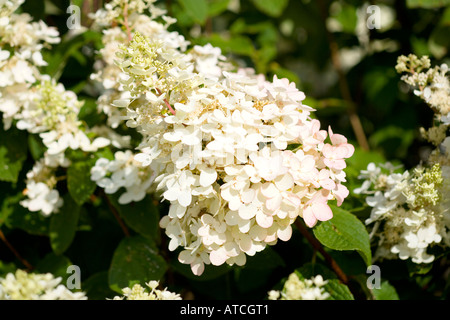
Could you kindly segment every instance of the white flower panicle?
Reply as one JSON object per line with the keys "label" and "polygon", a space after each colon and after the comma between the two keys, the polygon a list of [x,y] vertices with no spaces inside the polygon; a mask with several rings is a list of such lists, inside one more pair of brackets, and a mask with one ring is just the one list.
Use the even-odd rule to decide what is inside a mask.
{"label": "white flower panicle", "polygon": [[[180,262],[190,265],[194,274],[201,275],[205,264],[222,265],[245,265],[247,254],[251,256],[280,240],[288,241],[292,233],[291,225],[299,215],[311,228],[318,220],[325,221],[333,216],[327,202],[334,199],[340,205],[349,192],[342,184],[345,180],[345,159],[353,155],[354,149],[344,136],[320,129],[320,122],[310,118],[311,108],[301,103],[306,96],[286,79],[274,78],[271,83],[248,69],[235,72],[222,70],[228,66],[219,49],[211,46],[197,47],[187,55],[182,49],[160,39],[158,34],[146,36],[136,31],[130,44],[120,46],[116,63],[121,68],[120,83],[125,98],[113,101],[113,106],[122,109],[127,126],[136,129],[143,137],[135,160],[143,167],[149,167],[156,177],[157,188],[171,204],[169,214],[161,219],[160,225],[171,239],[169,249],[183,248],[179,255]],[[110,178],[112,192],[121,186]],[[99,160],[98,165],[106,165],[107,161]],[[330,143],[325,141],[329,135]]]}
{"label": "white flower panicle", "polygon": [[114,154],[115,160],[110,161],[104,158],[97,159],[95,166],[91,170],[91,180],[95,181],[97,185],[104,188],[106,194],[112,194],[117,192],[120,188],[124,188],[125,192],[121,194],[118,200],[119,204],[125,204],[142,200],[145,196],[155,178],[149,167],[143,167],[140,162],[134,161],[134,154],[128,150],[124,152],[118,151]]}
{"label": "white flower panicle", "polygon": [[4,278],[0,278],[0,300],[88,300],[84,292],[73,292],[61,283],[62,277],[55,278],[51,273],[44,274],[28,273],[19,269],[14,273],[8,273]]}
{"label": "white flower panicle", "polygon": [[[359,178],[366,179],[362,187],[354,192],[368,194],[366,200],[367,204],[372,207],[371,216],[366,220],[366,224],[375,223],[371,236],[378,238],[378,247],[375,258],[391,258],[398,257],[403,260],[410,259],[415,263],[431,263],[435,257],[427,251],[432,245],[439,244],[446,246],[450,245],[450,213],[447,199],[450,194],[450,186],[448,178],[450,171],[450,167],[435,164],[430,168],[417,167],[411,172],[395,173],[393,166],[376,167],[372,162]],[[389,171],[385,172],[386,167]]]}
{"label": "white flower panicle", "polygon": [[421,128],[422,135],[436,147],[431,153],[425,164],[417,166],[414,170],[397,173],[392,165],[388,164],[378,168],[374,163],[369,164],[366,170],[361,171],[360,178],[365,180],[360,188],[355,189],[354,193],[367,194],[366,203],[372,208],[370,218],[366,220],[366,224],[374,224],[371,234],[372,238],[378,238],[378,244],[376,258],[393,258],[398,257],[403,260],[410,259],[415,263],[431,263],[436,258],[428,250],[433,246],[438,245],[446,247],[450,245],[450,139],[447,135],[449,125],[448,118],[450,107],[450,90],[449,81],[446,73],[448,69],[446,65],[430,68],[430,61],[427,56],[419,58],[412,54],[407,57],[403,56],[399,57],[396,68],[399,73],[405,72],[410,73],[402,76],[402,80],[417,89],[413,92],[425,100],[435,113],[435,117],[440,123],[427,130]]}
{"label": "white flower panicle", "polygon": [[114,300],[183,300],[179,294],[168,291],[167,288],[161,290],[157,289],[159,285],[159,281],[150,281],[146,284],[150,291],[146,288],[145,288],[138,284],[136,284],[131,288],[126,288],[122,289],[123,296],[118,296],[114,297]]}
{"label": "white flower panicle", "polygon": [[450,93],[450,81],[447,75],[446,75],[449,69],[446,63],[430,69],[431,63],[427,55],[419,58],[413,54],[406,56],[399,56],[396,67],[397,72],[406,74],[402,76],[402,80],[415,89],[413,93],[423,99],[434,111],[438,120],[444,117],[448,117],[450,113],[450,101],[449,97]]}
{"label": "white flower panicle", "polygon": [[33,98],[33,94],[27,91],[35,82],[40,80],[41,76],[38,67],[47,65],[42,56],[42,49],[60,41],[58,32],[54,27],[49,27],[42,21],[36,22],[32,22],[32,17],[26,13],[18,14],[14,13],[23,2],[22,0],[9,0],[0,2],[0,110],[3,114],[3,124],[6,130],[11,126],[13,120],[20,111],[21,107]]}
{"label": "white flower panicle", "polygon": [[[45,217],[58,210],[63,203],[56,188],[55,176],[46,176],[37,172],[54,172],[58,166],[67,167],[71,164],[64,152],[69,149],[92,152],[111,144],[111,140],[91,131],[78,118],[78,113],[83,105],[74,92],[65,89],[63,85],[57,82],[49,76],[40,73],[39,68],[48,64],[43,59],[41,51],[51,45],[60,41],[58,32],[55,28],[49,27],[43,22],[32,22],[32,17],[25,13],[19,14],[13,13],[24,1],[10,1],[0,2],[0,44],[2,48],[0,52],[0,110],[3,114],[3,125],[6,130],[14,124],[18,129],[39,135],[46,149],[43,157],[27,176],[26,200],[20,202],[31,211],[40,211]],[[92,142],[90,136],[96,137]]]}
{"label": "white flower panicle", "polygon": [[28,198],[20,202],[22,206],[33,212],[39,212],[45,216],[49,216],[50,214],[58,212],[60,207],[63,205],[63,200],[60,196],[56,186],[57,180],[54,174],[54,169],[44,164],[45,160],[41,159],[40,161],[36,162],[31,171],[27,173],[26,189],[25,189],[24,193]]}
{"label": "white flower panicle", "polygon": [[309,279],[301,279],[294,271],[288,278],[284,285],[283,289],[280,291],[276,290],[272,290],[268,292],[268,299],[271,300],[327,300],[331,295],[326,291],[324,287],[327,283],[327,281],[323,280],[322,276],[318,275]]}
{"label": "white flower panicle", "polygon": [[[97,101],[98,110],[106,114],[108,118],[108,124],[113,128],[117,128],[124,119],[126,113],[123,109],[119,109],[112,106],[113,101],[123,99],[129,98],[128,92],[123,90],[123,87],[119,81],[121,72],[120,68],[115,64],[116,54],[120,45],[128,41],[127,27],[131,33],[138,32],[144,35],[163,41],[171,47],[185,51],[189,42],[184,39],[178,32],[171,32],[166,29],[176,20],[164,15],[166,13],[152,4],[156,1],[144,1],[138,0],[122,1],[118,1],[113,1],[105,5],[105,9],[101,9],[91,16],[95,22],[95,27],[103,29],[103,35],[102,40],[104,47],[99,50],[99,57],[94,66],[97,72],[91,75],[91,79],[99,85],[100,95]],[[164,21],[164,25],[153,20],[160,19]],[[124,26],[126,14],[128,26]],[[145,14],[148,11],[150,15]]]}

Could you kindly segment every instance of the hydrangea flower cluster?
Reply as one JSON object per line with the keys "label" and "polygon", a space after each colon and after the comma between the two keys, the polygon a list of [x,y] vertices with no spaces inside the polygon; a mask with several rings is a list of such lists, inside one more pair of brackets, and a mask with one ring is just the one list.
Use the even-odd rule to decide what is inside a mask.
{"label": "hydrangea flower cluster", "polygon": [[28,273],[19,269],[14,273],[8,273],[5,278],[0,278],[0,300],[88,300],[84,292],[73,292],[59,282],[63,279],[59,277],[55,278],[51,273],[44,274]]}
{"label": "hydrangea flower cluster", "polygon": [[91,180],[95,181],[97,185],[104,188],[106,194],[115,194],[121,187],[125,188],[125,192],[121,194],[118,200],[119,204],[124,204],[141,201],[145,196],[150,187],[153,182],[155,177],[149,167],[143,167],[140,162],[134,161],[134,154],[129,150],[124,151],[126,152],[118,151],[114,154],[115,159],[111,161],[105,158],[98,159],[95,165],[91,170]]}
{"label": "hydrangea flower cluster", "polygon": [[47,64],[43,59],[41,51],[42,49],[60,41],[58,32],[55,28],[49,27],[43,22],[32,22],[32,17],[26,13],[16,14],[15,12],[25,0],[8,0],[0,3],[0,88],[0,110],[3,114],[3,124],[6,130],[11,126],[13,119],[20,118],[20,108],[33,99],[29,97],[30,93],[29,88],[42,78],[38,68]]}
{"label": "hydrangea flower cluster", "polygon": [[[279,79],[275,76],[271,83],[247,68],[234,72],[221,70],[220,64],[224,62],[219,49],[208,46],[196,49],[200,54],[188,54],[157,37],[145,36],[136,32],[128,45],[121,45],[116,64],[121,68],[120,83],[130,98],[114,100],[113,105],[124,110],[127,126],[135,129],[144,136],[135,159],[144,167],[150,167],[156,177],[157,188],[171,204],[169,214],[161,219],[160,225],[171,239],[169,249],[183,248],[179,255],[180,262],[190,265],[194,274],[201,275],[205,264],[220,265],[224,263],[242,265],[246,263],[246,255],[253,255],[279,240],[288,241],[292,233],[291,225],[299,215],[310,228],[319,220],[324,221],[333,217],[327,202],[336,199],[339,206],[349,192],[341,183],[345,181],[345,159],[353,155],[354,149],[344,136],[320,129],[320,122],[309,117],[313,109],[301,103],[306,96],[286,79]],[[208,60],[209,69],[194,60],[194,56],[201,56]],[[331,143],[325,141],[328,135]],[[216,69],[222,72],[210,72]]]}
{"label": "hydrangea flower cluster", "polygon": [[448,197],[444,196],[450,194],[450,167],[437,164],[430,168],[416,167],[411,174],[408,170],[398,174],[392,165],[386,164],[380,167],[371,162],[366,170],[361,171],[360,179],[366,179],[361,188],[355,190],[355,193],[371,194],[366,199],[367,204],[372,207],[371,216],[366,220],[366,224],[375,223],[370,236],[378,238],[378,245],[375,258],[390,258],[410,259],[415,263],[431,263],[435,257],[427,252],[431,245],[436,244],[450,245],[450,217]]}
{"label": "hydrangea flower cluster", "polygon": [[[90,76],[100,93],[97,103],[99,112],[106,114],[108,118],[108,125],[116,129],[124,119],[123,110],[112,106],[114,100],[129,98],[128,92],[123,90],[119,81],[121,72],[120,68],[115,64],[116,56],[120,44],[126,43],[131,36],[131,32],[138,32],[144,35],[164,41],[171,47],[185,51],[189,43],[177,32],[169,32],[167,29],[175,20],[164,15],[165,11],[160,9],[154,5],[155,0],[144,0],[126,1],[116,0],[105,4],[105,9],[100,9],[90,17],[94,20],[94,28],[103,30],[103,36],[102,38],[103,48],[99,50],[99,58],[94,65],[96,72]],[[165,23],[159,23],[154,20],[160,19]]]}
{"label": "hydrangea flower cluster", "polygon": [[327,281],[324,281],[321,275],[318,275],[309,279],[301,279],[295,272],[290,275],[285,283],[283,288],[281,291],[273,290],[269,291],[268,296],[268,300],[325,300],[329,298],[330,294],[326,292],[324,287],[327,283]]}
{"label": "hydrangea flower cluster", "polygon": [[114,300],[183,300],[179,294],[168,291],[166,287],[164,290],[157,289],[159,285],[159,281],[150,281],[146,284],[150,291],[146,288],[145,288],[138,284],[136,284],[131,288],[126,288],[122,289],[123,293],[123,296],[118,296],[114,297]]}
{"label": "hydrangea flower cluster", "polygon": [[418,166],[410,171],[399,172],[389,163],[378,167],[373,163],[369,164],[366,170],[361,171],[360,178],[365,180],[360,188],[353,190],[358,194],[370,194],[366,199],[367,204],[372,208],[370,218],[366,220],[366,224],[375,223],[370,236],[378,238],[378,246],[375,258],[391,258],[410,259],[415,263],[431,263],[435,258],[428,250],[433,245],[450,246],[450,139],[447,135],[449,125],[448,118],[450,95],[450,88],[448,80],[445,76],[448,68],[444,65],[430,69],[430,60],[426,57],[419,58],[412,55],[399,57],[396,69],[400,72],[410,72],[402,77],[405,82],[415,87],[414,93],[424,99],[434,111],[438,124],[428,130],[422,129],[423,136],[436,147],[431,153],[425,164]]}
{"label": "hydrangea flower cluster", "polygon": [[[39,67],[47,65],[42,56],[41,50],[60,41],[58,32],[55,28],[49,27],[43,22],[32,22],[32,17],[25,13],[19,14],[14,13],[24,0],[8,0],[0,3],[0,42],[2,49],[0,53],[0,111],[3,115],[3,124],[6,131],[14,124],[16,128],[39,135],[46,149],[43,158],[37,162],[32,170],[27,175],[27,185],[24,193],[28,199],[20,202],[31,211],[37,211],[47,216],[58,211],[62,204],[62,199],[55,188],[57,180],[54,173],[58,167],[68,167],[70,163],[64,152],[69,149],[93,152],[110,144],[111,140],[95,133],[90,131],[78,118],[78,114],[83,104],[72,91],[66,90],[62,84],[57,82],[49,76],[40,73]],[[92,142],[89,136],[98,136]]]}

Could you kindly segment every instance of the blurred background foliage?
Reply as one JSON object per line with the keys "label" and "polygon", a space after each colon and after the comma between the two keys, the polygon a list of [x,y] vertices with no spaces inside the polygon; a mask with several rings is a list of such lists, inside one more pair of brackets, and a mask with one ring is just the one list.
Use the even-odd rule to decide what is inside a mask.
{"label": "blurred background foliage", "polygon": [[[220,48],[237,66],[252,67],[270,79],[275,75],[294,81],[307,97],[305,103],[317,109],[315,116],[321,121],[323,130],[331,124],[334,132],[344,134],[356,148],[355,155],[347,161],[348,189],[359,187],[358,174],[370,162],[393,161],[409,169],[425,159],[431,147],[420,138],[419,127],[430,127],[434,113],[400,81],[395,69],[397,57],[402,54],[429,55],[433,64],[450,63],[448,52],[450,45],[450,0],[387,0],[381,1],[325,0],[161,0],[156,3],[179,21],[170,28],[181,33],[193,44],[211,44]],[[29,219],[19,214],[25,211],[7,212],[19,200],[2,193],[0,200],[4,199],[0,214],[0,226],[8,216],[9,240],[39,270],[64,275],[62,271],[69,263],[78,264],[83,272],[83,287],[90,298],[111,297],[115,294],[108,285],[112,256],[123,236],[113,216],[94,199],[80,209],[77,230],[94,232],[77,232],[72,244],[63,255],[54,254],[48,244],[49,221],[37,215]],[[165,251],[161,253],[170,264],[166,284],[190,297],[211,299],[238,298],[265,298],[268,291],[295,269],[302,267],[302,273],[311,274],[323,271],[319,259],[299,232],[295,232],[289,243],[280,243],[251,258],[244,268],[208,268],[200,278],[193,276],[187,266],[177,263],[175,256]],[[89,123],[97,123],[99,116],[96,112],[95,93],[88,90],[89,76],[92,72],[97,50],[101,48],[101,34],[92,31],[75,32],[67,30],[68,6],[72,3],[81,8],[83,26],[90,26],[89,12],[94,12],[108,0],[27,0],[21,9],[59,29],[64,40],[44,55],[49,64],[43,71],[59,79],[67,88],[76,92],[86,102],[79,117]],[[394,284],[401,299],[445,297],[450,287],[439,283],[440,266],[427,268],[418,267],[396,261],[387,261],[383,267],[383,278]],[[356,298],[364,297],[365,265],[356,252],[333,252],[332,256],[355,282],[350,287]],[[370,212],[361,199],[352,194],[344,203],[344,208],[362,218]],[[1,242],[0,251],[3,257],[0,267],[3,274],[10,269],[15,258]],[[371,16],[370,5],[379,7],[380,29],[369,29],[366,23]],[[15,188],[20,190],[25,173],[23,169]],[[31,135],[28,142],[31,154],[36,143]],[[165,235],[155,239],[166,249]],[[386,292],[397,298],[397,293],[392,293],[390,285],[385,285]],[[151,210],[167,211],[163,204]],[[7,183],[0,181],[0,188],[6,189]],[[32,162],[24,166],[31,169]]]}

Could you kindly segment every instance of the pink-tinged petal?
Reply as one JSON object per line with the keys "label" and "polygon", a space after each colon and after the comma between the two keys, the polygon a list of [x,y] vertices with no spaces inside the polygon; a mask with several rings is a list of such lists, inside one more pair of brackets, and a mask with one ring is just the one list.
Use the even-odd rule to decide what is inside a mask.
{"label": "pink-tinged petal", "polygon": [[267,229],[261,227],[257,225],[255,225],[250,229],[249,234],[252,239],[256,241],[264,241],[267,235]]}
{"label": "pink-tinged petal", "polygon": [[316,119],[313,119],[311,122],[311,131],[314,133],[319,131],[320,129],[320,121]]}
{"label": "pink-tinged petal", "polygon": [[253,241],[249,235],[248,234],[245,234],[241,235],[241,238],[239,242],[239,247],[243,252],[247,252],[251,250],[253,245]]}
{"label": "pink-tinged petal", "polygon": [[317,220],[315,216],[311,207],[312,206],[308,206],[307,208],[303,210],[303,218],[305,222],[306,225],[311,228],[317,223]]}
{"label": "pink-tinged petal", "polygon": [[275,184],[280,191],[285,191],[293,187],[294,185],[294,179],[288,172],[280,177],[277,177],[274,182],[275,182]]}
{"label": "pink-tinged petal", "polygon": [[301,165],[303,170],[312,170],[315,166],[315,159],[311,156],[307,156],[302,160]]}
{"label": "pink-tinged petal", "polygon": [[267,235],[265,239],[264,240],[265,243],[269,243],[273,242],[277,240],[277,230],[278,230],[277,226],[273,226],[267,229]]}
{"label": "pink-tinged petal", "polygon": [[319,132],[315,133],[313,137],[319,141],[319,142],[323,142],[326,138],[327,137],[327,133],[326,130],[320,130]]}
{"label": "pink-tinged petal", "polygon": [[344,160],[341,159],[337,160],[328,159],[324,159],[324,164],[328,167],[332,169],[342,170],[342,169],[346,168],[346,164]]}
{"label": "pink-tinged petal", "polygon": [[350,150],[347,147],[347,145],[341,145],[334,148],[334,152],[333,158],[336,159],[342,159],[346,158]]}
{"label": "pink-tinged petal", "polygon": [[315,217],[320,221],[325,221],[330,220],[333,216],[332,210],[331,209],[327,204],[323,203],[316,203],[312,204],[311,208]]}
{"label": "pink-tinged petal", "polygon": [[181,263],[186,264],[190,264],[194,262],[195,258],[195,256],[191,254],[192,253],[188,250],[184,250],[182,251],[181,251],[178,257],[178,259]]}
{"label": "pink-tinged petal", "polygon": [[247,220],[251,219],[252,218],[256,215],[256,212],[257,210],[255,206],[251,204],[247,205],[242,205],[239,209],[239,215],[242,219]]}
{"label": "pink-tinged petal", "polygon": [[234,197],[236,198],[231,198],[228,204],[229,209],[233,211],[237,211],[242,205],[242,203],[238,197]]}
{"label": "pink-tinged petal", "polygon": [[273,222],[273,217],[265,214],[265,213],[261,212],[261,211],[256,214],[256,221],[258,225],[264,228],[268,228],[272,226]]}
{"label": "pink-tinged petal", "polygon": [[330,138],[334,146],[335,145],[346,144],[347,142],[347,138],[345,136],[338,134],[333,134]]}
{"label": "pink-tinged petal", "polygon": [[330,179],[320,180],[320,185],[325,189],[330,190],[334,189],[336,187],[336,183],[332,180]]}
{"label": "pink-tinged petal", "polygon": [[277,232],[277,235],[279,239],[283,241],[287,241],[291,238],[292,234],[292,229],[290,225],[287,226],[287,227],[283,229],[279,229]]}
{"label": "pink-tinged petal", "polygon": [[325,158],[334,158],[334,147],[329,144],[325,144],[322,149],[322,153]]}
{"label": "pink-tinged petal", "polygon": [[252,202],[255,196],[255,190],[250,188],[245,190],[244,190],[241,195],[241,201],[247,204]]}
{"label": "pink-tinged petal", "polygon": [[177,238],[172,238],[169,243],[169,247],[168,245],[169,251],[174,251],[179,245],[179,243]]}
{"label": "pink-tinged petal", "polygon": [[340,206],[345,198],[349,195],[349,191],[346,186],[339,184],[336,189],[337,190],[333,190],[333,194],[335,195],[337,201],[337,205]]}
{"label": "pink-tinged petal", "polygon": [[285,199],[287,200],[293,205],[297,207],[301,205],[301,201],[299,197],[296,195],[292,194],[288,194],[288,195]]}
{"label": "pink-tinged petal", "polygon": [[268,182],[263,184],[260,190],[261,190],[262,195],[263,195],[268,198],[271,198],[279,194],[279,191],[273,183],[270,183]]}
{"label": "pink-tinged petal", "polygon": [[282,200],[282,196],[279,194],[274,197],[270,199],[267,199],[266,203],[265,201],[266,206],[269,210],[274,211],[280,208],[280,207]]}
{"label": "pink-tinged petal", "polygon": [[321,180],[323,180],[329,178],[330,174],[328,170],[324,169],[323,169],[319,171],[318,179]]}
{"label": "pink-tinged petal", "polygon": [[314,195],[308,203],[308,204],[317,203],[327,203],[329,195],[330,195],[330,191],[325,189],[322,189],[314,194]]}
{"label": "pink-tinged petal", "polygon": [[355,149],[353,145],[349,144],[347,144],[345,145],[348,150],[346,155],[345,158],[347,158],[351,157],[354,153]]}
{"label": "pink-tinged petal", "polygon": [[210,256],[210,260],[213,265],[218,266],[222,265],[228,258],[228,257],[225,250],[222,248],[220,248],[220,249],[212,251],[211,250]]}
{"label": "pink-tinged petal", "polygon": [[203,262],[199,262],[195,263],[190,263],[191,269],[194,275],[200,276],[204,271],[205,267]]}
{"label": "pink-tinged petal", "polygon": [[333,135],[334,134],[331,128],[331,126],[329,126],[328,129],[328,133],[330,137],[330,139]]}

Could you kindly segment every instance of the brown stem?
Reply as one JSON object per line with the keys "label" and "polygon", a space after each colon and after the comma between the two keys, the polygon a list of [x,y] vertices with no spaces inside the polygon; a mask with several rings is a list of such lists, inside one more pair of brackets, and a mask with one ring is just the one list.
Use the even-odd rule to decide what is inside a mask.
{"label": "brown stem", "polygon": [[329,45],[331,56],[331,60],[334,68],[338,74],[339,82],[339,87],[342,97],[348,104],[348,113],[350,122],[358,142],[362,149],[368,151],[370,148],[364,131],[362,126],[361,121],[357,113],[357,107],[355,103],[352,98],[348,83],[343,70],[341,64],[339,57],[339,48],[337,43],[332,33],[327,29],[326,24],[326,20],[328,16],[327,11],[325,4],[323,0],[319,0],[318,3],[320,9],[320,13],[323,21]]}
{"label": "brown stem", "polygon": [[113,205],[104,191],[103,189],[101,192],[102,196],[105,200],[108,206],[108,207],[113,214],[121,228],[126,237],[130,237],[130,233],[127,227],[121,218],[117,210]]}
{"label": "brown stem", "polygon": [[17,259],[21,261],[21,262],[27,269],[27,271],[31,271],[34,267],[25,259],[21,256],[18,252],[6,238],[3,232],[0,229],[0,238],[10,250],[16,257]]}
{"label": "brown stem", "polygon": [[126,0],[124,6],[123,10],[124,22],[124,26],[125,26],[128,38],[129,41],[133,40],[132,39],[131,29],[130,29],[128,21],[128,3]]}
{"label": "brown stem", "polygon": [[313,247],[317,251],[322,254],[322,255],[327,262],[337,275],[340,280],[345,284],[348,283],[348,278],[346,274],[342,270],[335,260],[326,252],[320,242],[315,238],[311,234],[306,228],[306,227],[298,218],[295,222],[296,226],[301,233],[308,241]]}
{"label": "brown stem", "polygon": [[[166,98],[165,97],[164,101],[170,112],[174,115],[176,114],[176,112],[172,107]],[[162,93],[160,89],[156,88],[156,90],[160,96]]]}

